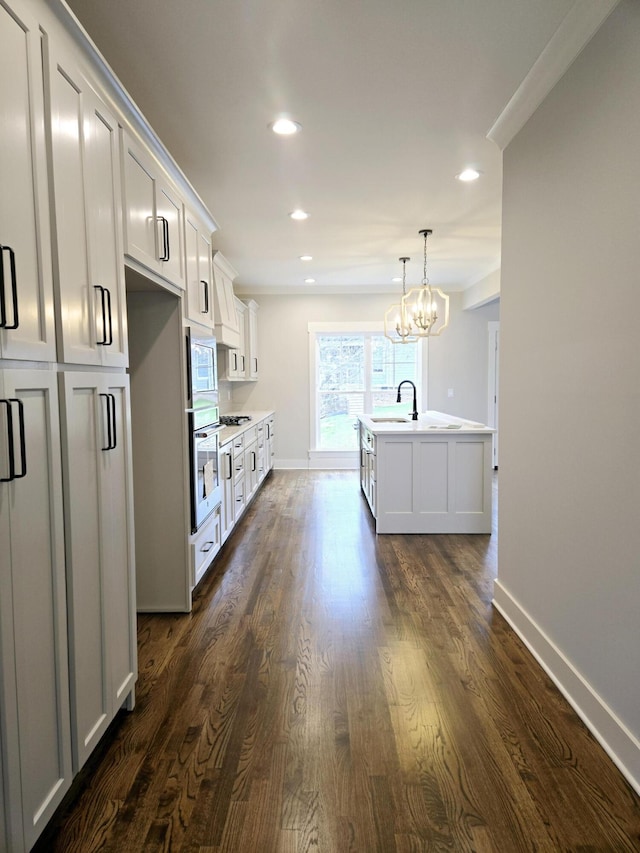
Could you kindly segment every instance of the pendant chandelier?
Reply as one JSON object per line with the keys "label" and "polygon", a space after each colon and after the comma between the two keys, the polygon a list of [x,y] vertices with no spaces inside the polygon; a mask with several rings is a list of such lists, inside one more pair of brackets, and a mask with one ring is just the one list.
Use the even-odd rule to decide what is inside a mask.
{"label": "pendant chandelier", "polygon": [[431,286],[427,274],[427,237],[432,234],[432,229],[423,229],[418,232],[424,236],[424,264],[422,285],[410,289],[408,293],[403,293],[400,316],[408,322],[408,328],[414,339],[439,335],[449,322],[449,296],[437,288]]}
{"label": "pendant chandelier", "polygon": [[394,344],[403,344],[417,341],[417,337],[412,333],[410,317],[403,302],[406,295],[406,262],[411,259],[407,257],[402,257],[398,259],[403,263],[402,282],[402,298],[400,303],[390,306],[385,313],[384,318],[384,335]]}

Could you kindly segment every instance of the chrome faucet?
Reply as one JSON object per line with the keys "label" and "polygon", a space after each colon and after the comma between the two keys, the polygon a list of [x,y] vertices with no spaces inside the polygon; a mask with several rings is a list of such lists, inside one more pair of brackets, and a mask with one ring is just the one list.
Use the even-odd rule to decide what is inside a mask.
{"label": "chrome faucet", "polygon": [[417,404],[416,387],[414,383],[410,380],[404,380],[398,385],[397,394],[397,402],[400,403],[401,401],[401,389],[404,384],[410,384],[413,388],[413,403],[412,420],[418,420]]}

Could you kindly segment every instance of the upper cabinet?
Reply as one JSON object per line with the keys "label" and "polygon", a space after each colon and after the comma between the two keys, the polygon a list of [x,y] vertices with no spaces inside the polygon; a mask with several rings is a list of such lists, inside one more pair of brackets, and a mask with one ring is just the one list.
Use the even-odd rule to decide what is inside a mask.
{"label": "upper cabinet", "polygon": [[246,380],[257,381],[258,377],[258,313],[259,305],[251,299],[246,301],[245,326],[245,354],[246,358],[245,375]]}
{"label": "upper cabinet", "polygon": [[233,289],[233,281],[237,274],[234,269],[218,250],[213,256],[213,263],[215,310],[215,324],[216,340],[219,345],[231,348],[238,348],[240,344],[240,337],[241,333],[240,324],[235,305]]}
{"label": "upper cabinet", "polygon": [[63,362],[123,367],[127,364],[126,304],[122,238],[122,214],[118,122],[99,99],[71,60],[52,51],[48,68],[50,126],[53,169],[52,178],[55,241],[54,264],[59,310],[57,314],[59,337],[59,358]]}
{"label": "upper cabinet", "polygon": [[214,310],[215,305],[211,242],[203,226],[198,219],[187,211],[185,215],[186,294],[186,308],[185,315],[187,319],[207,327],[213,335],[215,315]]}
{"label": "upper cabinet", "polygon": [[49,211],[47,189],[41,49],[39,27],[22,0],[10,1],[0,0],[0,43],[2,47],[3,71],[0,75],[0,262],[0,358],[54,361],[56,357],[50,246]]}
{"label": "upper cabinet", "polygon": [[125,253],[151,271],[161,276],[181,289],[185,287],[184,252],[183,205],[178,193],[172,189],[162,177],[159,168],[149,155],[133,142],[127,133],[123,133],[125,233]]}
{"label": "upper cabinet", "polygon": [[234,303],[239,329],[239,341],[237,346],[224,351],[221,360],[222,378],[229,381],[258,381],[258,332],[257,321],[259,305],[251,299],[244,302],[234,296]]}

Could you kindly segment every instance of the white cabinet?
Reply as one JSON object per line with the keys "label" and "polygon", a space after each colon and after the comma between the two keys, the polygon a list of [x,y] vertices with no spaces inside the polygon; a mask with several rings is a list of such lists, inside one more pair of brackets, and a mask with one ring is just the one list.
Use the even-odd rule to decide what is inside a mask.
{"label": "white cabinet", "polygon": [[265,447],[264,451],[265,461],[265,475],[273,468],[275,451],[275,419],[274,415],[270,415],[264,420],[265,428],[264,437]]}
{"label": "white cabinet", "polygon": [[245,491],[246,487],[245,464],[245,453],[244,436],[241,434],[235,437],[233,441],[234,492],[234,523],[240,518],[246,506],[247,501]]}
{"label": "white cabinet", "polygon": [[235,523],[234,477],[234,467],[233,442],[229,441],[220,446],[219,455],[219,469],[221,481],[222,491],[221,534],[221,542],[226,541]]}
{"label": "white cabinet", "polygon": [[258,452],[257,431],[257,427],[251,427],[245,434],[245,458],[244,462],[245,480],[245,503],[249,503],[256,491],[258,486],[259,469],[258,464]]}
{"label": "white cabinet", "polygon": [[125,374],[74,373],[61,374],[64,475],[66,491],[65,520],[71,690],[71,710],[74,769],[79,771],[126,698],[131,708],[136,672],[136,657],[133,513],[131,479],[129,380]]}
{"label": "white cabinet", "polygon": [[2,699],[0,735],[3,758],[8,849],[16,852],[31,847],[67,791],[71,781],[71,758],[62,492],[56,373],[45,370],[0,370],[0,541],[0,695]]}
{"label": "white cabinet", "polygon": [[234,296],[234,302],[239,328],[239,341],[237,347],[227,349],[223,354],[222,365],[222,378],[232,381],[256,381],[258,377],[258,333],[257,326],[258,304],[253,300],[248,300],[246,303]]}
{"label": "white cabinet", "polygon": [[52,283],[44,124],[43,91],[40,36],[38,25],[22,0],[0,1],[0,41],[3,70],[0,76],[0,262],[2,269],[3,292],[0,296],[0,358],[54,361],[56,357]]}
{"label": "white cabinet", "polygon": [[246,377],[246,366],[247,362],[245,348],[246,333],[245,317],[247,308],[244,302],[234,296],[234,304],[238,322],[239,330],[238,346],[224,351],[222,362],[222,378],[231,381],[243,381]]}
{"label": "white cabinet", "polygon": [[240,328],[235,305],[235,299],[233,289],[233,280],[238,274],[220,252],[216,251],[213,256],[214,296],[215,308],[215,331],[217,343],[224,347],[237,348],[240,344]]}
{"label": "white cabinet", "polygon": [[214,309],[213,272],[211,242],[202,225],[197,218],[186,212],[185,217],[186,294],[186,318],[207,327],[213,335],[214,325]]}
{"label": "white cabinet", "polygon": [[222,542],[221,536],[222,514],[222,505],[218,504],[204,526],[196,534],[191,537],[191,545],[192,553],[191,557],[192,569],[192,586],[195,587],[209,567],[212,561],[220,549]]}
{"label": "white cabinet", "polygon": [[376,517],[377,479],[376,437],[360,422],[360,469],[361,487],[364,494],[370,507],[372,514]]}
{"label": "white cabinet", "polygon": [[58,296],[58,339],[60,360],[68,363],[115,366],[127,366],[126,304],[122,236],[122,216],[118,121],[97,97],[72,61],[52,50],[50,54],[49,78],[52,161],[52,192],[54,203],[55,265]]}
{"label": "white cabinet", "polygon": [[246,358],[245,373],[245,379],[255,382],[258,378],[258,305],[253,299],[246,302],[245,323],[245,354]]}
{"label": "white cabinet", "polygon": [[127,134],[123,134],[125,234],[125,253],[153,272],[158,274],[180,288],[184,290],[183,206],[178,194],[170,188],[160,175],[159,169],[152,159],[135,144]]}

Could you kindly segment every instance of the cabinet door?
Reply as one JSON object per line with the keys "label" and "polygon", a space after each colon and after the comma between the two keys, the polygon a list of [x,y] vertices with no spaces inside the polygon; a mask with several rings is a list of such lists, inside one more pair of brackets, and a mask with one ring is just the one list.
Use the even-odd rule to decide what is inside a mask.
{"label": "cabinet door", "polygon": [[128,366],[127,319],[122,232],[122,209],[120,163],[120,137],[116,118],[92,92],[87,93],[85,115],[86,166],[89,230],[91,285],[97,303],[94,313],[97,329],[96,340],[103,366]]}
{"label": "cabinet door", "polygon": [[[1,415],[0,476],[11,481],[0,483],[0,524],[3,546],[0,550],[0,670],[2,706],[0,722],[7,773],[5,792],[11,849],[30,849],[70,786],[71,762],[64,546],[57,391],[53,371],[12,370],[0,372]],[[11,444],[15,450],[13,466],[7,455]],[[7,418],[10,410],[13,424],[10,431]]]}
{"label": "cabinet door", "polygon": [[249,300],[246,307],[245,324],[245,352],[246,360],[245,379],[257,382],[258,376],[258,305],[254,300]]}
{"label": "cabinet door", "polygon": [[247,308],[245,304],[234,296],[234,302],[239,330],[239,344],[237,348],[229,349],[227,355],[227,374],[226,378],[232,380],[244,380],[246,376],[245,330],[245,316]]}
{"label": "cabinet door", "polygon": [[51,267],[49,215],[44,129],[43,87],[40,54],[40,38],[38,25],[20,0],[0,0],[0,39],[3,71],[0,75],[0,218],[0,261],[4,270],[5,295],[0,310],[0,356],[5,358],[56,361]]}
{"label": "cabinet door", "polygon": [[245,486],[246,492],[245,499],[247,503],[256,491],[258,483],[258,448],[257,441],[253,441],[245,450],[245,460],[244,464],[245,478]]}
{"label": "cabinet door", "polygon": [[213,282],[212,273],[211,245],[203,233],[202,227],[196,218],[186,213],[185,218],[186,293],[187,310],[186,314],[187,318],[209,328],[213,335],[214,317]]}
{"label": "cabinet door", "polygon": [[234,494],[234,477],[233,454],[232,441],[220,447],[219,458],[219,467],[222,489],[221,541],[224,542],[233,528],[235,521]]}
{"label": "cabinet door", "polygon": [[159,235],[156,217],[156,179],[152,165],[125,134],[123,144],[124,172],[125,248],[126,253],[150,269],[159,271],[158,255],[159,249],[158,239]]}
{"label": "cabinet door", "polygon": [[182,202],[177,194],[163,183],[158,181],[156,187],[156,196],[158,229],[160,274],[184,290],[185,284],[183,231],[183,207]]}
{"label": "cabinet door", "polygon": [[199,278],[205,300],[203,308],[206,325],[213,329],[215,322],[215,311],[213,293],[213,276],[212,253],[211,242],[202,228],[199,229],[197,242],[198,248],[199,270]]}
{"label": "cabinet door", "polygon": [[51,134],[53,162],[52,188],[55,212],[57,286],[60,300],[59,329],[62,361],[98,365],[126,366],[127,356],[124,269],[121,239],[121,205],[117,122],[95,95],[72,61],[52,52],[49,75]]}
{"label": "cabinet door", "polygon": [[65,513],[70,624],[69,643],[72,706],[71,710],[74,762],[75,770],[80,769],[115,715],[135,680],[135,649],[131,618],[133,613],[131,512],[127,376],[86,373],[65,373],[61,378],[63,401],[63,456],[67,487]]}

